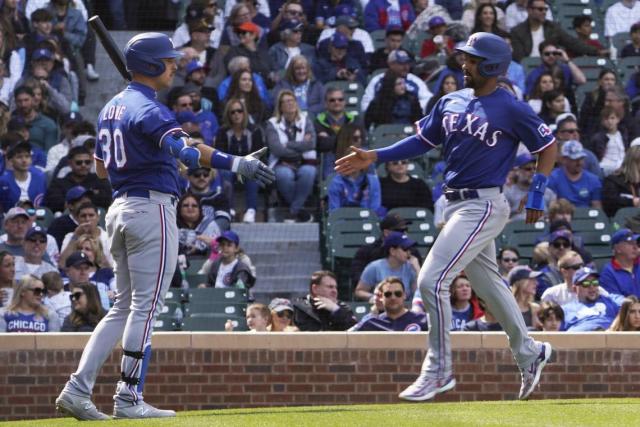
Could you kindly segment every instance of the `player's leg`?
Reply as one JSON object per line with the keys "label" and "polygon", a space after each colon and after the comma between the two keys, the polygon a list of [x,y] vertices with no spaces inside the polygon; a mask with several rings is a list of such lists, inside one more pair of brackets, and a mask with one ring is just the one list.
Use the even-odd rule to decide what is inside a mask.
{"label": "player's leg", "polygon": [[130,199],[130,215],[128,219],[128,230],[125,234],[132,290],[131,309],[124,331],[122,340],[123,348],[123,356],[121,366],[121,377],[114,398],[114,416],[128,418],[174,415],[173,411],[160,411],[144,403],[142,393],[137,387],[142,380],[145,347],[149,343],[154,321],[163,303],[165,294],[170,284],[177,261],[178,238],[175,223],[175,208],[170,205],[142,199]]}
{"label": "player's leg", "polygon": [[477,295],[484,300],[488,308],[504,329],[509,338],[509,344],[517,364],[522,374],[522,385],[519,398],[526,399],[533,390],[539,381],[541,372],[551,355],[552,349],[550,344],[537,342],[530,337],[521,312],[512,293],[501,278],[496,261],[496,253],[495,244],[493,241],[466,266],[465,271]]}
{"label": "player's leg", "polygon": [[410,386],[400,394],[401,398],[409,400],[429,400],[437,394],[449,390],[455,386],[452,367],[450,337],[451,313],[449,288],[452,281],[478,253],[493,240],[504,225],[508,216],[508,205],[504,206],[494,200],[469,200],[450,204],[445,211],[447,222],[430,251],[418,277],[420,289],[430,321],[429,336],[429,346],[420,377]]}

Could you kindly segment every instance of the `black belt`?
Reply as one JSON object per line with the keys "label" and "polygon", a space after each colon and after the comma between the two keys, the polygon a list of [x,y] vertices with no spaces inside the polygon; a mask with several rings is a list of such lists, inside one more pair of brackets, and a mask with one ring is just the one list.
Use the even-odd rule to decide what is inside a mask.
{"label": "black belt", "polygon": [[[150,199],[151,195],[149,190],[137,189],[132,189],[116,195],[115,197],[137,197]],[[177,197],[175,196],[171,196],[171,202],[174,206],[177,202]]]}
{"label": "black belt", "polygon": [[[455,201],[473,199],[478,199],[480,196],[478,190],[472,189],[467,189],[459,190],[448,188],[445,189],[443,194],[448,201]],[[502,192],[502,186],[499,186],[500,192]]]}

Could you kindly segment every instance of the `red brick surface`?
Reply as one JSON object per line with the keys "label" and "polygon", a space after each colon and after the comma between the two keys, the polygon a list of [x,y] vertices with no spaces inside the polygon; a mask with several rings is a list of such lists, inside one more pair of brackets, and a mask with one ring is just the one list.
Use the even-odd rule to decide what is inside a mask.
{"label": "red brick surface", "polygon": [[[160,349],[154,350],[145,388],[145,399],[151,404],[180,411],[202,409],[235,407],[396,402],[398,393],[414,379],[422,363],[423,352],[414,350],[315,350],[299,351],[243,350]],[[540,388],[533,398],[563,398],[640,396],[640,353],[635,349],[559,350],[544,372]],[[55,416],[54,400],[70,373],[76,368],[81,352],[77,350],[0,350],[0,419],[38,418]],[[516,399],[521,379],[509,351],[497,349],[460,350],[453,352],[454,367],[458,384],[455,390],[437,399],[443,401]],[[94,400],[99,408],[106,412],[111,412],[112,397],[119,369],[120,354],[117,350],[108,360],[96,384]]]}

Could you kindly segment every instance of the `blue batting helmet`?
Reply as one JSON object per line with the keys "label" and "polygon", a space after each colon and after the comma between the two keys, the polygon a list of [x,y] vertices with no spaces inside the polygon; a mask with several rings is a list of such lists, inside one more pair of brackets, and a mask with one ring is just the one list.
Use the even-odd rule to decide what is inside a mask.
{"label": "blue batting helmet", "polygon": [[463,52],[485,59],[479,63],[478,70],[480,74],[485,77],[494,77],[504,75],[508,68],[512,58],[510,47],[504,39],[494,34],[483,32],[478,32],[471,35],[464,46],[456,49]]}
{"label": "blue batting helmet", "polygon": [[173,43],[167,35],[161,33],[151,32],[147,32],[135,36],[129,41],[125,47],[124,52],[126,63],[126,69],[131,73],[135,72],[150,77],[156,77],[162,74],[165,70],[165,66],[162,59],[169,58],[175,58],[181,56],[180,52],[175,50]]}

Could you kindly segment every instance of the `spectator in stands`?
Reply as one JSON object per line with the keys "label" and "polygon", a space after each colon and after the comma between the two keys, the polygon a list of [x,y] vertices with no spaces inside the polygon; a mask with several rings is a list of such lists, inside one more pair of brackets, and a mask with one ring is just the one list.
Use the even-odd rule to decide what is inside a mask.
{"label": "spectator in stands", "polygon": [[564,318],[564,312],[561,307],[561,306],[553,302],[544,302],[540,305],[540,309],[538,312],[538,319],[542,325],[542,331],[561,331],[563,326]]}
{"label": "spectator in stands", "polygon": [[246,264],[240,259],[239,246],[240,243],[239,236],[233,231],[229,229],[216,238],[220,257],[213,261],[207,277],[207,286],[218,288],[234,288],[248,289],[254,286],[256,279],[251,270],[250,266]]}
{"label": "spectator in stands", "polygon": [[586,83],[586,78],[584,74],[580,69],[568,56],[565,50],[559,47],[550,40],[544,40],[539,46],[542,63],[528,73],[526,80],[526,93],[530,95],[533,91],[534,83],[537,80],[538,76],[546,71],[552,73],[554,68],[559,67],[562,72],[562,77],[564,85],[561,89],[565,92],[571,90],[574,85],[580,85]]}
{"label": "spectator in stands", "polygon": [[[516,0],[506,6],[505,13],[505,25],[507,30],[510,31],[516,26],[528,20],[528,11],[527,4],[530,2],[527,0]],[[545,19],[551,21],[553,20],[551,10],[547,8]]]}
{"label": "spectator in stands", "polygon": [[611,331],[640,331],[640,303],[638,299],[635,295],[630,295],[623,300],[621,307],[616,317],[608,330]]}
{"label": "spectator in stands", "polygon": [[481,3],[477,1],[478,5],[475,10],[473,26],[470,32],[472,34],[478,32],[489,32],[503,37],[507,34],[500,22],[500,13],[504,17],[502,10],[498,8],[490,1],[485,1]]}
{"label": "spectator in stands", "polygon": [[355,326],[352,330],[357,331],[402,331],[407,332],[428,331],[428,324],[426,314],[409,311],[404,305],[405,297],[405,292],[403,283],[401,279],[397,277],[389,277],[381,281],[380,291],[382,295],[382,301],[385,311],[377,316],[371,316],[366,320]]}
{"label": "spectator in stands", "polygon": [[427,105],[425,114],[429,114],[432,110],[435,105],[440,98],[447,94],[455,91],[459,89],[457,80],[454,75],[450,74],[443,78],[440,85],[437,89],[437,91],[435,95],[431,97]]}
{"label": "spectator in stands", "polygon": [[511,270],[508,276],[509,285],[520,310],[523,316],[525,323],[529,330],[536,330],[541,326],[538,319],[537,314],[540,308],[538,304],[534,302],[537,283],[535,279],[543,273],[533,271],[527,266],[517,266]]}
{"label": "spectator in stands", "polygon": [[[270,310],[265,304],[252,304],[247,307],[246,316],[246,320],[247,326],[250,332],[267,332],[269,327],[272,323],[272,319]],[[233,324],[231,324],[231,328],[228,328],[229,320],[225,326],[225,330],[229,332],[233,330]]]}
{"label": "spectator in stands", "polygon": [[276,172],[276,184],[278,191],[283,198],[289,210],[288,220],[294,220],[300,222],[313,222],[313,215],[304,209],[304,204],[312,192],[317,172],[316,136],[313,124],[306,114],[300,111],[294,93],[288,90],[283,90],[278,94],[274,115],[268,121],[266,128],[266,141],[270,151],[269,164]]}
{"label": "spectator in stands", "polygon": [[350,42],[348,38],[341,32],[335,32],[328,41],[326,51],[321,49],[315,66],[314,74],[324,83],[334,80],[344,80],[350,82],[356,82],[364,86],[366,82],[367,72],[367,65],[359,61],[357,57],[347,54]]}
{"label": "spectator in stands", "polygon": [[295,332],[300,330],[293,324],[294,310],[293,305],[289,299],[281,298],[273,298],[268,307],[271,311],[271,318],[272,320],[269,331],[273,332]]}
{"label": "spectator in stands", "polygon": [[[469,281],[464,272],[458,275],[452,282],[450,291],[450,295],[452,314],[452,318],[451,331],[463,331],[467,322],[477,319],[483,315],[483,313],[478,303],[478,299],[474,295]],[[424,313],[424,305],[422,305],[422,310]]]}
{"label": "spectator in stands", "polygon": [[465,324],[464,331],[501,331],[503,330],[500,324],[495,317],[490,311],[482,299],[478,298],[478,301],[480,309],[484,314],[480,317],[476,319],[470,321]]}
{"label": "spectator in stands", "polygon": [[554,89],[550,91],[544,92],[542,96],[542,104],[539,116],[546,124],[552,128],[554,128],[557,117],[566,112],[565,107],[568,102],[562,91]]}
{"label": "spectator in stands", "polygon": [[561,305],[577,300],[577,295],[573,286],[573,277],[576,271],[585,266],[582,258],[578,252],[569,249],[558,261],[558,268],[564,280],[563,282],[548,288],[544,291],[541,297],[541,302],[552,302]]}
{"label": "spectator in stands", "polygon": [[618,126],[622,117],[619,116],[617,111],[610,107],[604,107],[601,112],[600,121],[603,130],[595,133],[590,142],[597,157],[600,162],[600,166],[605,177],[611,174],[619,168],[622,164],[626,150],[629,146],[630,141],[625,128],[619,129]]}
{"label": "spectator in stands", "polygon": [[193,105],[193,109],[196,114],[203,112],[213,112],[216,116],[221,112],[221,108],[217,91],[215,87],[209,85],[206,81],[207,71],[203,64],[194,59],[186,64],[185,73],[185,85],[192,88],[194,87],[188,84],[195,85],[195,91],[193,91],[197,96],[192,96]]}
{"label": "spectator in stands", "polygon": [[95,286],[100,298],[100,302],[104,310],[108,311],[115,300],[116,294],[116,286],[114,274],[112,268],[100,268],[90,260],[89,256],[81,251],[76,251],[70,254],[64,263],[64,271],[66,275],[66,288],[71,289],[76,285],[80,283],[90,283]]}
{"label": "spectator in stands", "polygon": [[516,247],[506,246],[499,249],[497,257],[499,271],[502,277],[506,284],[509,284],[507,278],[510,271],[518,265],[520,258],[520,254]]}
{"label": "spectator in stands", "polygon": [[210,47],[214,48],[218,48],[220,41],[224,24],[224,20],[223,11],[217,7],[217,2],[208,0],[204,1],[193,1],[187,6],[184,18],[184,22],[178,26],[172,36],[173,41],[175,46],[184,46],[190,39],[188,28],[189,24],[205,19],[204,20],[206,24],[214,29],[211,33],[209,43]]}
{"label": "spectator in stands", "polygon": [[[222,126],[218,131],[215,141],[215,148],[224,152],[240,156],[245,156],[263,147],[264,143],[262,128],[249,123],[249,115],[245,104],[239,99],[232,98],[227,103],[223,113]],[[256,182],[247,179],[244,183],[246,202],[246,210],[243,218],[243,222],[251,223],[255,222],[258,188]],[[229,201],[234,201],[234,187],[237,181],[234,175],[222,170],[217,170],[223,182],[223,187]],[[199,178],[194,175],[194,180]],[[200,171],[201,175],[206,171]]]}
{"label": "spectator in stands", "polygon": [[431,56],[439,56],[446,57],[450,55],[454,52],[455,41],[447,32],[448,27],[446,21],[441,16],[433,16],[428,22],[428,32],[431,37],[426,38],[423,42],[420,49],[420,57],[425,58]]}
{"label": "spectator in stands", "polygon": [[6,211],[17,204],[22,199],[28,199],[33,201],[35,206],[40,206],[46,191],[46,178],[43,172],[38,168],[32,166],[31,145],[27,142],[18,142],[8,149],[6,155],[11,169],[6,170],[0,178],[0,201],[1,209]]}
{"label": "spectator in stands", "polygon": [[16,88],[13,94],[16,105],[15,117],[21,119],[26,123],[29,130],[29,141],[41,148],[47,150],[54,146],[58,141],[58,127],[52,120],[36,110],[34,104],[34,93],[32,89],[25,86],[21,86]]}
{"label": "spectator in stands", "polygon": [[195,115],[195,121],[198,125],[204,141],[208,146],[213,146],[213,141],[219,126],[217,117],[210,109],[208,110],[203,109],[201,89],[197,84],[187,82],[180,93],[190,96],[192,104],[190,109]]}
{"label": "spectator in stands", "polygon": [[[326,179],[330,174],[334,173],[333,169],[336,158],[337,140],[339,132],[345,125],[356,123],[358,118],[357,114],[345,110],[346,103],[345,94],[341,89],[332,86],[326,89],[324,96],[324,110],[315,116],[314,125],[317,137],[317,141],[316,148],[319,155],[322,156],[322,180]],[[361,143],[364,141],[364,133],[360,132],[360,141],[353,141]],[[347,142],[351,143],[351,137]]]}
{"label": "spectator in stands", "polygon": [[74,216],[78,221],[78,225],[73,232],[67,233],[64,238],[61,247],[59,266],[64,265],[65,260],[73,250],[73,246],[71,243],[76,241],[83,235],[87,234],[100,241],[102,247],[110,265],[114,264],[109,249],[110,248],[107,234],[105,230],[98,226],[100,216],[96,206],[90,202],[88,203],[80,204],[75,211]]}
{"label": "spectator in stands", "polygon": [[324,85],[313,74],[310,61],[306,57],[299,55],[295,55],[290,60],[285,72],[284,76],[273,89],[274,98],[276,98],[281,90],[289,90],[294,93],[301,110],[314,116],[320,113],[323,109]]}
{"label": "spectator in stands", "polygon": [[625,207],[640,207],[640,146],[632,146],[626,152],[621,166],[618,170],[605,178],[603,185],[603,192],[602,199],[603,209],[608,217],[613,217],[618,210]]}
{"label": "spectator in stands", "polygon": [[[433,0],[416,0],[414,3],[414,7],[417,17],[406,32],[408,39],[412,41],[416,39],[420,33],[428,31],[428,21],[435,16],[441,16],[449,25],[452,21],[452,18],[446,8],[442,6]],[[419,7],[415,4],[419,2],[422,3]],[[418,9],[423,9],[420,11],[416,10]]]}
{"label": "spectator in stands", "polygon": [[219,227],[212,216],[205,216],[198,197],[192,194],[185,194],[179,200],[177,206],[177,220],[179,231],[179,253],[189,256],[202,256],[208,253],[210,246],[210,240],[215,238],[221,234]]}
{"label": "spectator in stands", "polygon": [[314,272],[311,276],[309,288],[309,294],[304,298],[294,301],[294,324],[302,331],[344,331],[356,324],[356,319],[348,305],[343,302],[337,300],[338,290],[337,278],[333,272],[324,270]]}
{"label": "spectator in stands", "polygon": [[573,282],[577,295],[577,300],[569,303],[562,306],[565,316],[564,330],[573,332],[582,331],[589,331],[604,330],[608,329],[616,316],[624,299],[623,296],[617,294],[601,295],[599,283],[599,274],[594,270],[588,267],[583,267],[574,273]]}
{"label": "spectator in stands", "polygon": [[640,21],[633,24],[630,29],[630,35],[631,41],[623,47],[620,53],[620,58],[623,58],[631,56],[640,56]]}
{"label": "spectator in stands", "polygon": [[571,140],[564,143],[561,149],[562,159],[562,165],[553,170],[550,176],[548,187],[553,190],[558,198],[564,198],[570,201],[575,207],[588,207],[601,208],[601,193],[602,185],[598,177],[589,172],[584,169],[584,159],[586,155],[581,143],[575,140]]}
{"label": "spectator in stands", "polygon": [[13,293],[13,289],[15,285],[15,256],[5,249],[0,249],[0,306],[5,307],[8,305],[12,298]]}
{"label": "spectator in stands", "polygon": [[44,300],[44,305],[50,310],[55,311],[59,319],[63,319],[70,314],[71,310],[70,293],[64,289],[64,284],[60,274],[57,270],[43,274],[41,279],[46,289],[46,296]]}
{"label": "spectator in stands", "polygon": [[73,216],[79,206],[91,202],[89,193],[83,186],[76,186],[68,190],[65,196],[65,203],[64,212],[67,212],[58,217],[54,218],[48,229],[48,233],[53,236],[56,240],[58,247],[61,247],[65,236],[75,230],[78,224],[78,220]]}
{"label": "spectator in stands", "polygon": [[[269,44],[272,45],[276,43],[279,37],[278,30],[281,24],[285,21],[297,20],[302,22],[309,31],[310,29],[310,24],[307,19],[307,17],[313,20],[313,3],[306,0],[285,0],[287,1],[278,0],[278,3],[270,2],[274,13],[278,10],[278,14],[272,19],[271,26],[271,30],[269,33]],[[281,5],[281,7],[276,7],[276,5]]]}
{"label": "spectator in stands", "polygon": [[640,270],[639,253],[637,241],[637,237],[629,228],[622,228],[614,233],[611,240],[613,255],[612,259],[603,268],[600,277],[600,283],[603,289],[610,293],[626,296],[633,295],[640,296]]}
{"label": "spectator in stands", "polygon": [[275,80],[271,74],[275,68],[267,51],[259,45],[259,40],[261,31],[260,27],[252,22],[245,22],[235,28],[235,31],[239,38],[240,42],[239,44],[230,48],[224,59],[225,68],[231,59],[237,56],[242,56],[248,58],[250,62],[251,70],[261,76],[268,85]]}
{"label": "spectator in stands", "polygon": [[365,114],[365,127],[372,127],[384,124],[406,124],[410,125],[418,121],[423,115],[423,111],[418,100],[417,96],[407,90],[406,79],[389,70],[385,73],[381,82],[381,86],[370,103]]}
{"label": "spectator in stands", "polygon": [[[408,53],[403,50],[395,50],[390,52],[387,61],[388,66],[390,71],[401,77],[405,78],[406,82],[407,91],[417,96],[421,107],[423,111],[432,95],[423,80],[417,76],[409,72],[412,60]],[[385,74],[379,74],[371,79],[367,85],[361,103],[361,111],[366,112],[370,104],[381,87],[381,83]]]}
{"label": "spectator in stands", "polygon": [[[513,184],[505,187],[504,192],[506,198],[509,203],[511,210],[510,220],[521,220],[525,219],[524,205],[521,203],[527,194],[535,171],[536,158],[528,153],[524,153],[517,156],[514,163],[515,175],[514,173],[515,180]],[[545,208],[547,209],[556,198],[555,193],[550,189],[546,189],[544,195]]]}
{"label": "spectator in stands", "polygon": [[185,193],[199,197],[204,217],[213,218],[222,232],[230,229],[231,217],[231,213],[230,200],[227,195],[223,190],[224,185],[220,174],[221,170],[206,168],[197,168],[187,170],[188,186]]}
{"label": "spectator in stands", "polygon": [[[545,93],[555,90],[553,75],[549,72],[545,71],[540,74],[534,82],[531,92],[527,96],[527,102],[538,115],[541,112],[543,104],[542,98]],[[570,112],[571,106],[567,99],[565,98],[564,112]]]}
{"label": "spectator in stands", "polygon": [[68,155],[73,137],[72,133],[75,125],[83,120],[82,116],[76,112],[71,112],[64,115],[61,120],[62,140],[57,144],[50,148],[47,153],[47,159],[45,171],[47,174],[51,174],[61,160]]}
{"label": "spectator in stands", "polygon": [[34,93],[34,109],[55,121],[59,122],[63,114],[69,114],[71,103],[65,96],[50,85],[47,81],[49,74],[46,68],[39,64],[33,65],[31,71],[32,75],[18,82],[19,85],[23,85],[31,88]]}
{"label": "spectator in stands", "polygon": [[269,114],[269,109],[268,105],[259,93],[259,88],[254,78],[254,74],[247,70],[242,69],[233,73],[228,92],[225,99],[225,104],[232,98],[240,99],[245,105],[249,114],[249,120],[251,124],[258,126],[266,120]]}
{"label": "spectator in stands", "polygon": [[[442,85],[442,81],[447,77],[451,75],[456,79],[457,86],[461,88],[464,87],[463,70],[462,72],[463,56],[464,58],[462,51],[456,50],[453,54],[447,57],[445,61],[445,68],[436,75],[435,80],[434,87],[439,87]],[[460,42],[455,45],[460,48],[464,43],[464,42]]]}
{"label": "spectator in stands", "polygon": [[300,21],[294,20],[283,22],[280,27],[280,41],[269,48],[269,55],[271,62],[273,72],[278,73],[287,68],[294,57],[300,56],[313,63],[315,60],[315,48],[307,43],[302,43],[302,33],[305,25]]}
{"label": "spectator in stands", "polygon": [[7,307],[0,308],[0,331],[9,333],[16,332],[56,332],[60,330],[60,320],[55,312],[48,309],[43,303],[43,299],[46,294],[46,289],[41,280],[34,276],[26,275],[17,282],[11,301]]}
{"label": "spectator in stands", "polygon": [[196,57],[198,61],[204,63],[202,64],[210,65],[213,61],[216,50],[210,46],[210,39],[213,27],[209,26],[204,20],[196,21],[188,25],[190,39],[186,44],[180,47],[190,47],[194,49],[197,55]]}
{"label": "spectator in stands", "polygon": [[97,290],[91,283],[76,283],[70,290],[69,296],[72,306],[72,310],[70,314],[65,317],[61,328],[61,332],[92,332],[106,313],[101,304]]}
{"label": "spectator in stands", "polygon": [[[582,135],[575,116],[571,113],[566,113],[556,118],[556,128],[554,132],[556,137],[556,141],[558,145],[558,155],[557,164],[562,164],[562,151],[561,149],[565,142],[572,140],[580,141],[586,139],[580,136]],[[596,156],[590,149],[584,149],[585,157],[585,169],[595,175],[602,179],[602,171]]]}
{"label": "spectator in stands", "polygon": [[86,255],[88,259],[92,262],[97,269],[109,269],[113,267],[105,252],[100,241],[89,235],[86,234],[81,236],[72,243],[73,252],[81,252]]}
{"label": "spectator in stands", "polygon": [[374,52],[374,47],[372,39],[368,32],[361,28],[359,28],[360,22],[355,8],[347,4],[341,4],[336,9],[337,12],[333,24],[333,28],[324,28],[318,39],[318,48],[320,52],[326,48],[326,43],[322,43],[334,35],[336,32],[340,32],[348,38],[349,42],[347,55],[357,57],[362,65],[368,64],[367,58]]}
{"label": "spectator in stands", "polygon": [[72,101],[80,101],[80,95],[85,96],[85,93],[79,94],[79,84],[76,73],[65,69],[67,57],[62,57],[54,41],[48,40],[47,42],[43,42],[42,46],[34,51],[29,64],[29,72],[26,77],[32,77],[42,82],[43,86],[51,93],[51,97],[55,100],[55,104],[63,108],[62,113],[68,112]]}
{"label": "spectator in stands", "polygon": [[46,230],[38,225],[29,229],[26,233],[23,244],[24,248],[24,256],[15,256],[15,276],[19,279],[26,275],[32,275],[40,279],[43,274],[52,271],[57,271],[57,267],[43,259],[46,253],[47,235]]}
{"label": "spectator in stands", "polygon": [[[233,6],[225,22],[220,42],[220,45],[217,53],[224,57],[229,50],[230,47],[240,45],[240,40],[239,35],[235,32],[236,28],[245,23],[251,23],[251,12],[246,4],[242,3],[236,3]],[[265,28],[259,27],[260,37],[261,43],[265,43],[264,46],[266,46],[266,39],[265,35],[269,31]],[[277,25],[274,29],[277,29]]]}
{"label": "spectator in stands", "polygon": [[607,7],[604,22],[604,35],[612,41],[614,36],[619,33],[628,32],[632,25],[640,21],[640,4],[635,0],[621,0]]}
{"label": "spectator in stands", "polygon": [[[601,56],[608,55],[610,50],[604,48],[604,47],[597,38],[592,38],[593,24],[593,18],[588,15],[580,15],[574,17],[572,23],[572,27],[576,33],[578,39],[584,43],[584,44],[592,46],[596,48]],[[570,51],[568,51],[571,56],[579,56]]]}
{"label": "spectator in stands", "polygon": [[93,203],[102,208],[107,209],[112,201],[110,184],[108,180],[98,178],[96,174],[91,172],[91,167],[93,163],[92,154],[83,146],[72,148],[69,152],[68,156],[71,172],[63,178],[53,178],[50,184],[44,199],[44,205],[48,207],[54,212],[62,212],[65,207],[64,201],[66,193],[72,188],[78,186],[84,187],[88,192]]}
{"label": "spectator in stands", "polygon": [[383,247],[385,251],[385,257],[371,262],[364,269],[355,289],[354,295],[356,299],[360,300],[373,302],[374,296],[372,291],[376,284],[385,279],[391,276],[397,277],[401,279],[405,289],[405,293],[407,300],[411,301],[416,288],[416,279],[420,269],[418,259],[411,253],[410,248],[416,245],[416,242],[411,239],[406,235],[400,232],[390,232],[384,240]]}
{"label": "spectator in stands", "polygon": [[517,25],[511,29],[513,52],[513,57],[516,61],[520,61],[526,57],[538,57],[542,56],[543,49],[538,47],[542,41],[552,43],[554,47],[561,46],[579,55],[599,55],[597,49],[584,43],[576,38],[570,35],[557,23],[546,18],[549,7],[544,0],[528,0],[527,5],[527,20]]}
{"label": "spectator in stands", "polygon": [[19,5],[17,0],[7,0],[2,2],[1,10],[0,14],[2,15],[4,23],[1,25],[6,26],[6,32],[14,38],[13,43],[15,43],[23,38],[29,32],[29,22],[25,14],[25,10],[17,6]]}
{"label": "spectator in stands", "polygon": [[535,300],[539,300],[546,289],[558,284],[563,283],[564,279],[559,269],[558,264],[559,259],[567,252],[572,249],[573,237],[571,232],[567,230],[557,230],[551,234],[548,245],[549,259],[547,265],[540,269],[541,275],[536,278],[538,282],[537,287]]}
{"label": "spectator in stands", "polygon": [[[613,108],[621,119],[618,126],[621,132],[628,135],[629,140],[632,140],[640,135],[640,123],[631,115],[630,103],[629,99],[624,89],[618,86],[614,86],[605,90],[604,106]],[[585,140],[589,140],[595,132],[601,129],[600,122],[596,120],[586,131],[583,128],[583,133],[587,133]]]}
{"label": "spectator in stands", "polygon": [[585,95],[584,100],[580,108],[579,123],[581,129],[585,130],[588,136],[594,132],[590,129],[595,129],[600,120],[600,114],[605,102],[605,96],[608,89],[612,88],[618,84],[618,80],[616,72],[610,69],[604,68],[600,72],[598,76],[598,85],[593,91],[589,92]]}
{"label": "spectator in stands", "polygon": [[394,50],[400,49],[405,33],[404,29],[399,26],[387,26],[385,34],[385,42],[384,46],[379,48],[371,55],[369,69],[370,73],[372,73],[376,70],[380,69],[387,68],[387,62],[389,53]]}
{"label": "spectator in stands", "polygon": [[3,221],[3,229],[6,233],[7,237],[3,243],[0,243],[0,251],[7,251],[14,256],[24,256],[24,249],[23,245],[25,236],[31,225],[29,215],[23,208],[17,207],[13,207],[5,213]]}
{"label": "spectator in stands", "polygon": [[425,182],[421,179],[410,176],[408,170],[409,160],[401,160],[399,161],[392,161],[385,164],[385,168],[387,172],[387,176],[380,179],[382,194],[382,206],[389,210],[400,207],[421,207],[433,211],[433,201],[431,191]]}
{"label": "spectator in stands", "polygon": [[[391,25],[396,26],[401,26],[406,32],[416,18],[411,2],[407,0],[400,0],[396,3],[390,3],[385,0],[370,0],[364,8],[364,27],[369,33],[377,30],[384,29]],[[460,14],[453,19],[459,19],[462,12],[460,9]]]}

